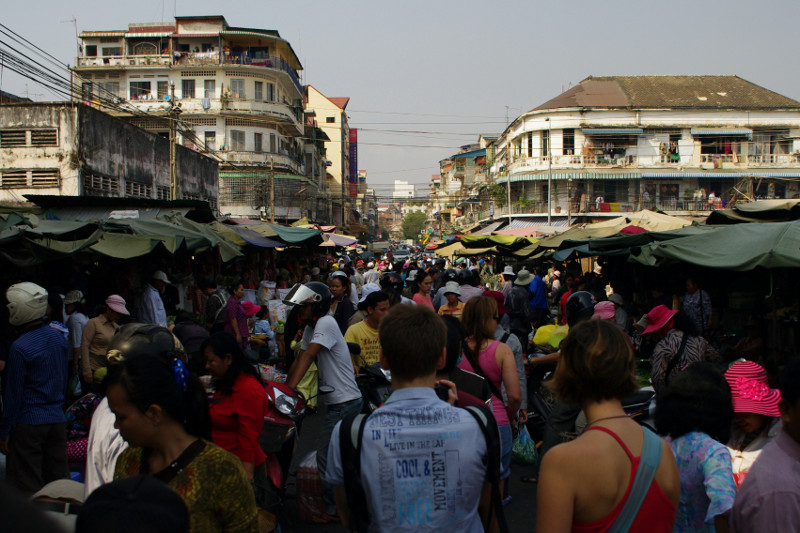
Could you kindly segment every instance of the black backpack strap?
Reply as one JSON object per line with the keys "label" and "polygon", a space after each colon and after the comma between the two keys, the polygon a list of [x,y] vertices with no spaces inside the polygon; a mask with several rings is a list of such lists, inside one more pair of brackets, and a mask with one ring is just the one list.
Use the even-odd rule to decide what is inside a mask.
{"label": "black backpack strap", "polygon": [[355,414],[344,418],[341,423],[339,438],[341,458],[344,475],[345,487],[349,511],[349,526],[352,531],[366,532],[370,521],[366,495],[361,482],[360,455],[362,447],[362,438],[367,418],[366,414]]}
{"label": "black backpack strap", "polygon": [[505,331],[504,335],[501,337],[500,342],[505,344],[507,341],[511,334],[509,331]]}
{"label": "black backpack strap", "polygon": [[487,452],[486,458],[487,474],[487,480],[491,485],[490,507],[484,527],[484,531],[489,531],[493,514],[495,513],[499,532],[508,533],[508,526],[505,518],[500,491],[500,469],[501,447],[499,432],[497,425],[491,410],[484,406],[469,406],[465,408],[475,419],[485,436]]}

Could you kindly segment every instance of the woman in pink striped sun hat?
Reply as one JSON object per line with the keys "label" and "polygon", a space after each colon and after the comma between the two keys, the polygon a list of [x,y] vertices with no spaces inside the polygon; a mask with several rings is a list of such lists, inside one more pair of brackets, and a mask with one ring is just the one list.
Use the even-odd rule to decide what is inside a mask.
{"label": "woman in pink striped sun hat", "polygon": [[733,462],[733,474],[738,488],[763,448],[779,434],[781,426],[779,404],[781,398],[779,390],[770,387],[767,374],[763,367],[752,361],[740,361],[732,364],[724,376],[731,388],[733,406],[735,414],[734,425],[728,446]]}

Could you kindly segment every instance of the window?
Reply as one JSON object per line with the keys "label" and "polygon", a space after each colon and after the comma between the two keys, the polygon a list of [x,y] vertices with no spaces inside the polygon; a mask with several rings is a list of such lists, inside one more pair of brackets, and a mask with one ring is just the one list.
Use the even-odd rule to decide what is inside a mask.
{"label": "window", "polygon": [[276,134],[272,133],[271,133],[269,137],[270,143],[269,151],[272,153],[276,153],[277,151],[277,138]]}
{"label": "window", "polygon": [[86,101],[91,100],[92,96],[93,88],[93,82],[83,82],[81,90],[81,98]]}
{"label": "window", "polygon": [[22,170],[20,171],[5,171],[0,174],[0,188],[6,189],[17,188],[28,188],[28,182],[27,171]]}
{"label": "window", "polygon": [[58,169],[37,169],[31,171],[31,187],[36,188],[58,188],[60,184],[60,173]]}
{"label": "window", "polygon": [[190,52],[190,46],[191,45],[182,43],[177,45],[177,50],[180,52],[186,52],[186,53]]}
{"label": "window", "polygon": [[204,80],[204,98],[210,99],[215,97],[215,80]]}
{"label": "window", "polygon": [[213,45],[210,43],[202,43],[201,46],[201,51],[204,52],[209,52],[213,51]]}
{"label": "window", "polygon": [[263,151],[263,135],[260,133],[254,133],[254,152],[258,152],[259,153]]}
{"label": "window", "polygon": [[102,97],[119,97],[119,82],[97,82],[98,94]]}
{"label": "window", "polygon": [[230,149],[233,151],[245,151],[245,132],[241,130],[230,130]]}
{"label": "window", "polygon": [[156,186],[156,200],[169,200],[170,194],[170,188],[167,186]]}
{"label": "window", "polygon": [[527,143],[528,144],[527,149],[527,153],[528,157],[532,157],[533,153],[533,132],[529,132],[528,134]]}
{"label": "window", "polygon": [[165,98],[169,93],[169,83],[166,81],[157,81],[157,98],[160,100]]}
{"label": "window", "polygon": [[150,185],[134,182],[130,182],[126,181],[125,186],[125,197],[130,197],[151,198],[151,187]]}
{"label": "window", "polygon": [[272,82],[267,82],[267,96],[266,100],[270,102],[274,102],[275,100],[275,86]]}
{"label": "window", "polygon": [[191,79],[183,79],[182,82],[182,98],[195,98],[195,80]]}
{"label": "window", "polygon": [[204,141],[205,145],[208,150],[216,150],[216,131],[204,131]]}
{"label": "window", "polygon": [[130,84],[130,99],[135,100],[144,98],[150,95],[151,89],[151,81],[131,81]]}
{"label": "window", "polygon": [[257,81],[255,83],[254,96],[254,100],[258,101],[262,101],[263,99],[263,82]]}
{"label": "window", "polygon": [[47,129],[43,130],[31,130],[31,146],[58,146],[58,130],[54,129]]}
{"label": "window", "polygon": [[574,155],[575,145],[575,140],[574,129],[563,129],[563,141],[562,139],[563,146],[563,155]]}
{"label": "window", "polygon": [[546,157],[550,155],[550,134],[549,130],[543,130],[541,133],[541,141],[542,157]]}
{"label": "window", "polygon": [[103,48],[102,49],[102,55],[105,56],[120,56],[121,54],[121,47],[105,47]]}
{"label": "window", "polygon": [[326,117],[326,123],[335,123],[335,117],[331,116],[330,117]]}
{"label": "window", "polygon": [[85,48],[85,55],[88,57],[96,57],[97,55],[97,46],[95,45],[87,45],[83,48]]}
{"label": "window", "polygon": [[238,98],[242,99],[246,98],[245,91],[245,79],[231,79],[231,94],[233,98]]}
{"label": "window", "polygon": [[0,147],[4,148],[24,146],[27,146],[26,134],[26,130],[5,130],[0,132]]}

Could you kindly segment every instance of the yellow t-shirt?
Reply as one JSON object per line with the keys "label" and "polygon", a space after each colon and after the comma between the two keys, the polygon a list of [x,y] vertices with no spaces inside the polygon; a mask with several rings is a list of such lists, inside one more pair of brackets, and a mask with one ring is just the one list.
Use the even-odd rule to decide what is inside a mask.
{"label": "yellow t-shirt", "polygon": [[370,327],[365,320],[353,325],[348,328],[344,336],[346,341],[358,344],[361,348],[361,356],[353,358],[353,364],[357,367],[368,366],[379,362],[379,356],[380,346],[378,330]]}
{"label": "yellow t-shirt", "polygon": [[460,320],[462,316],[465,305],[464,302],[459,301],[455,308],[450,308],[447,302],[443,303],[438,310],[438,314],[441,315],[449,314],[459,319]]}

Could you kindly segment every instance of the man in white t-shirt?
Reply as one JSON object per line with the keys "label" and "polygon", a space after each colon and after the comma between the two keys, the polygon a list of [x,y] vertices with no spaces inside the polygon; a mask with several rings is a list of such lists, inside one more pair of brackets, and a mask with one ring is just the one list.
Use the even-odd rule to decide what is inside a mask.
{"label": "man in white t-shirt", "polygon": [[333,392],[321,396],[324,407],[323,416],[323,428],[318,440],[317,462],[323,487],[323,497],[326,503],[326,509],[322,517],[326,521],[336,521],[338,517],[332,486],[326,482],[325,474],[327,465],[327,456],[331,433],[335,424],[344,417],[360,412],[362,404],[362,395],[355,382],[355,374],[346,342],[334,318],[328,314],[331,302],[331,295],[328,286],[319,282],[311,282],[304,285],[296,284],[284,300],[285,305],[299,305],[299,318],[306,324],[302,339],[301,351],[289,370],[286,385],[292,388],[296,387],[313,361],[319,369],[319,386],[333,386]]}

